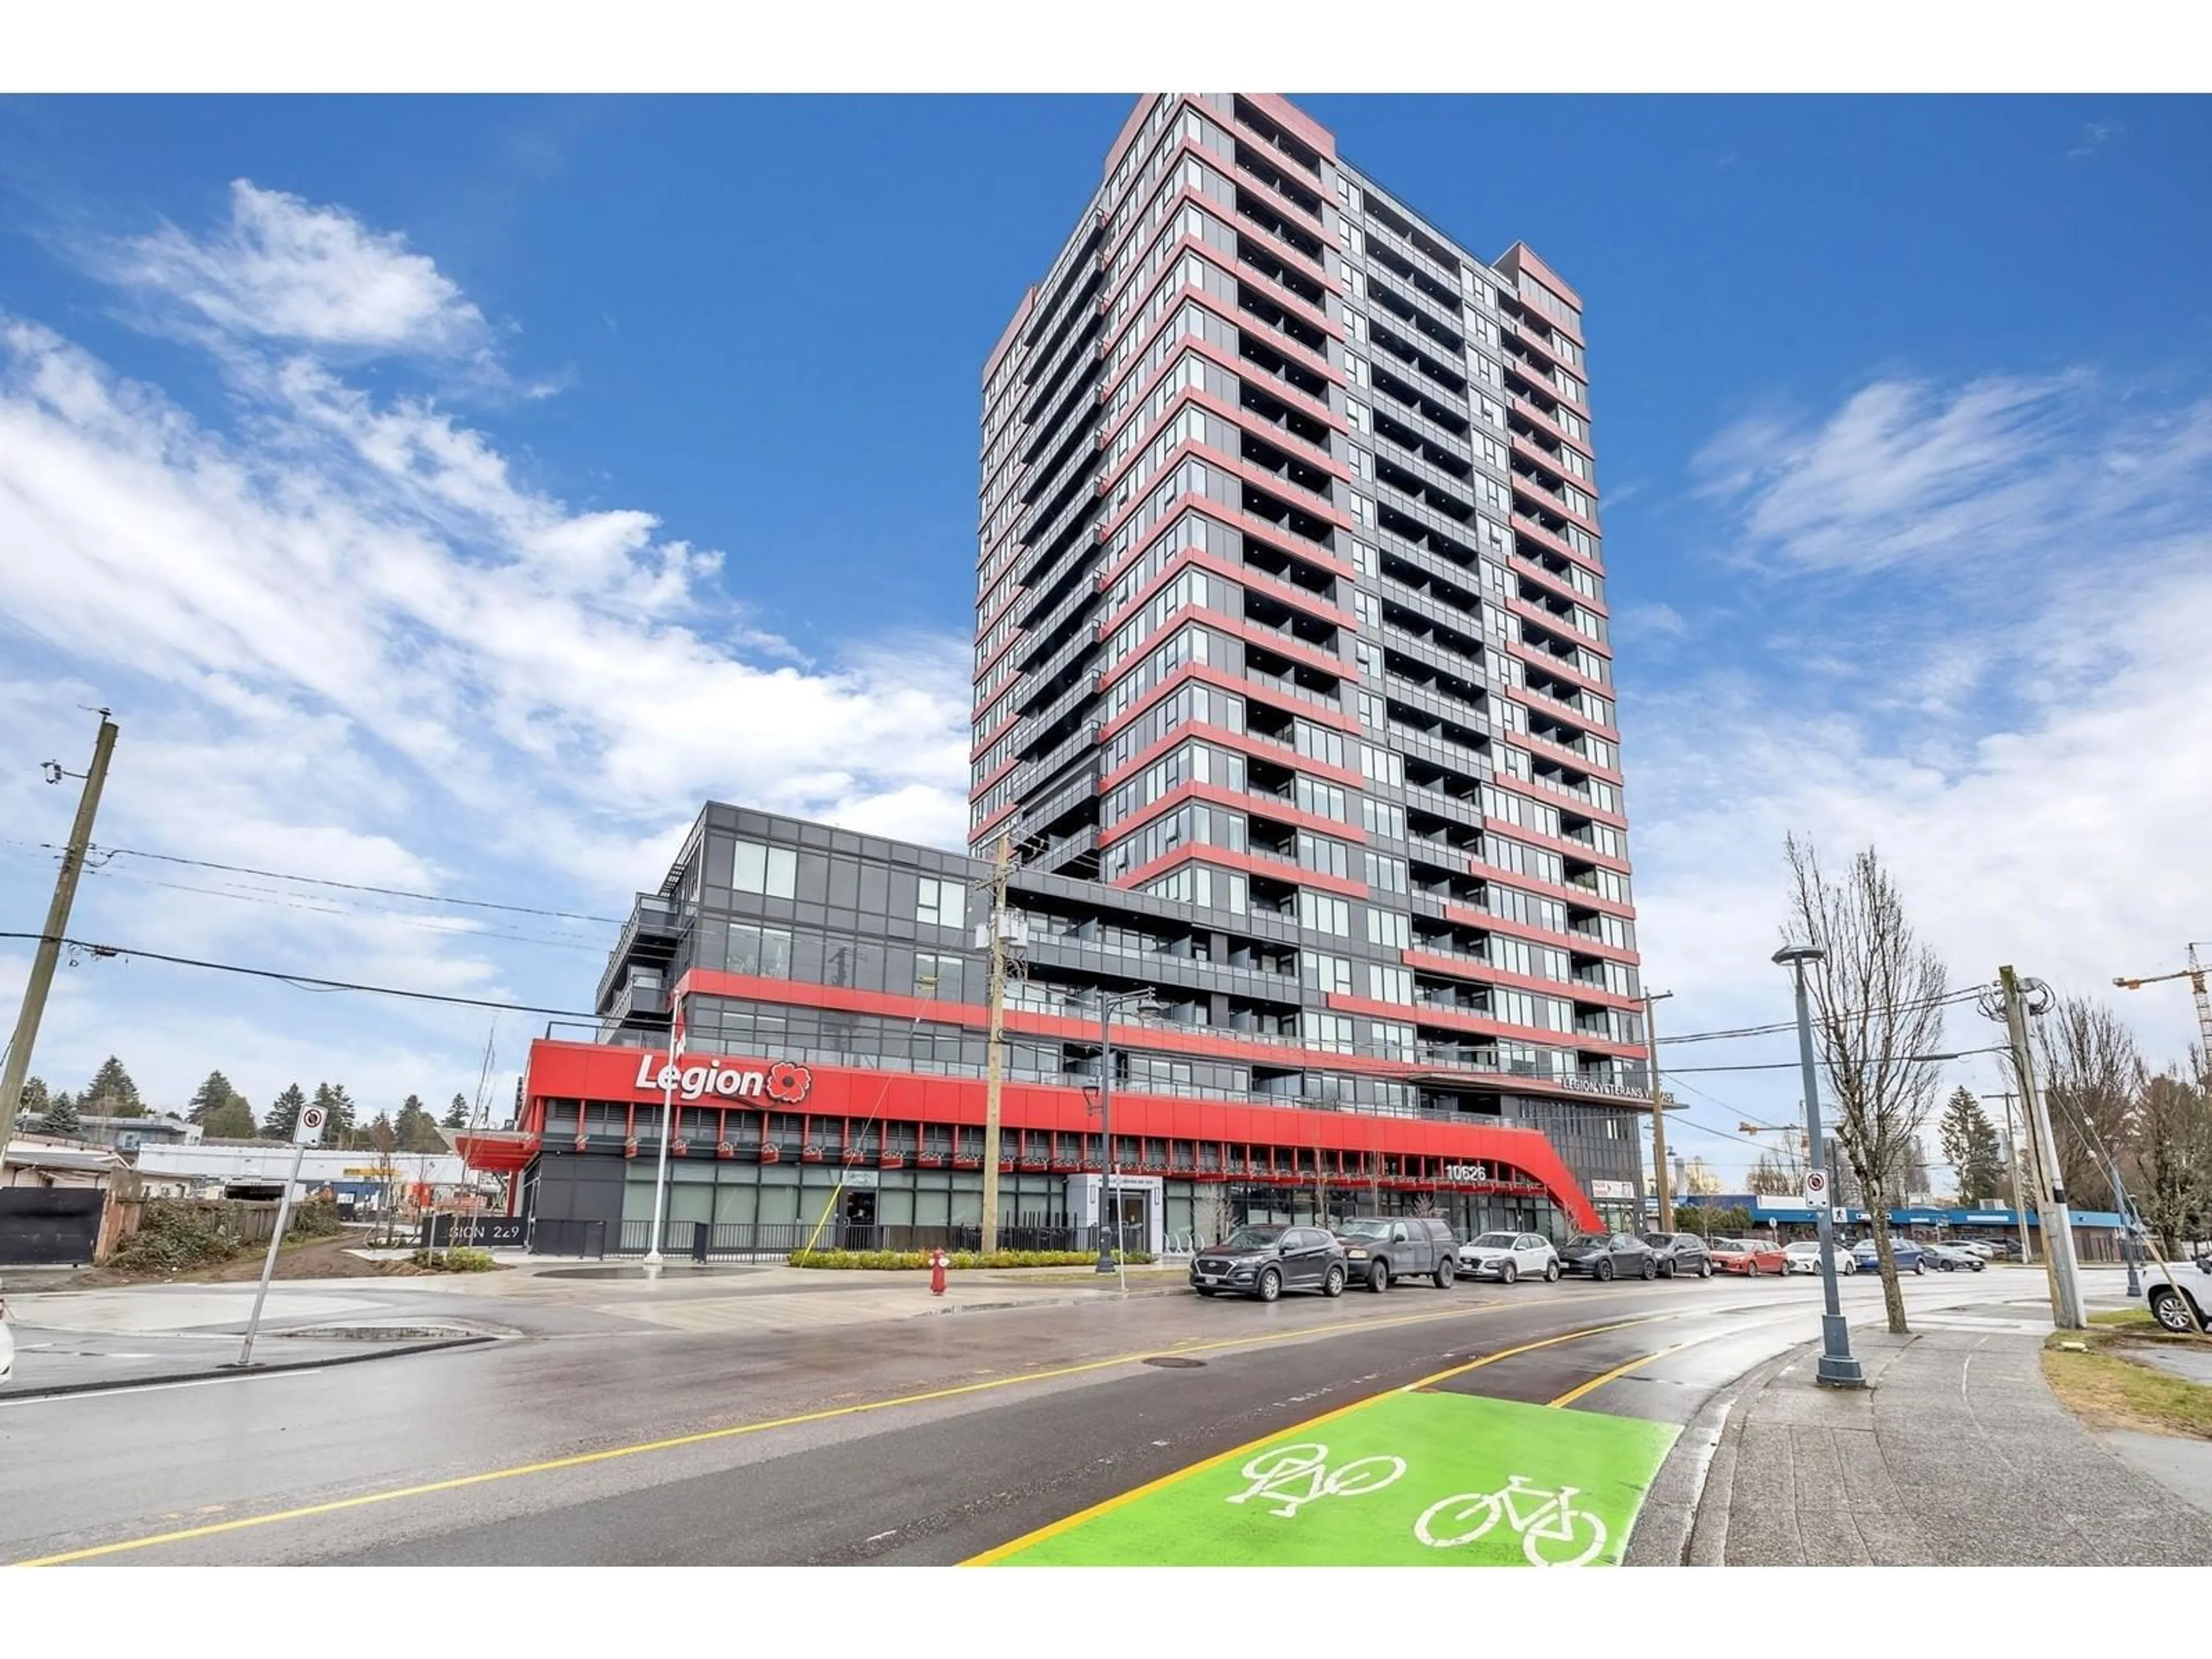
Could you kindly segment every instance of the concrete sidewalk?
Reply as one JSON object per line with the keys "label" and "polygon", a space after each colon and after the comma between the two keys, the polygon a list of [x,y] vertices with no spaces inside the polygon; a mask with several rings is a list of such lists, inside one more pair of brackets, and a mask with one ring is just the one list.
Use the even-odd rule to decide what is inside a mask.
{"label": "concrete sidewalk", "polygon": [[2203,1493],[2195,1442],[2166,1442],[2167,1458],[2091,1433],[2057,1399],[2041,1376],[2040,1355],[2048,1324],[1995,1310],[1929,1318],[1912,1336],[1893,1337],[1879,1326],[1854,1328],[1850,1340],[1871,1385],[1856,1392],[1822,1389],[1814,1382],[1817,1349],[1808,1346],[1753,1371],[1736,1389],[1714,1401],[1684,1437],[1656,1484],[1630,1550],[1629,1565],[2201,1565],[2212,1560],[2212,1515],[2185,1498]]}

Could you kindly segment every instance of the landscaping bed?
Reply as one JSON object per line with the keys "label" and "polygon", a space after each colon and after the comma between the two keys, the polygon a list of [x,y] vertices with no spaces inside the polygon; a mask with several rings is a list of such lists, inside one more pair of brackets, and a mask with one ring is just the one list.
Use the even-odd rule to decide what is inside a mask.
{"label": "landscaping bed", "polygon": [[[798,1267],[855,1270],[927,1269],[931,1264],[933,1252],[828,1249],[800,1249],[787,1257],[787,1264]],[[963,1251],[948,1253],[947,1266],[951,1269],[1059,1267],[1094,1265],[1097,1260],[1096,1252],[1001,1250],[988,1254]],[[1128,1265],[1146,1265],[1154,1260],[1149,1254],[1132,1252],[1118,1259]]]}
{"label": "landscaping bed", "polygon": [[2136,1356],[2160,1348],[2212,1352],[2212,1338],[2164,1333],[2145,1309],[2128,1309],[2092,1314],[2088,1331],[2056,1333],[2046,1340],[2043,1358],[2045,1376],[2063,1402],[2094,1427],[2130,1429],[2154,1433],[2212,1440],[2212,1388],[2147,1364]]}

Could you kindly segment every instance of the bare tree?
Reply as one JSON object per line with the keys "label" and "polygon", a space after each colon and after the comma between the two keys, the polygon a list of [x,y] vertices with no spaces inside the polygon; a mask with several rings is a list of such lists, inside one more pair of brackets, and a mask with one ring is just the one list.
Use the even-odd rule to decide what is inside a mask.
{"label": "bare tree", "polygon": [[2178,1254],[2183,1243],[2212,1232],[2212,1090],[2172,1070],[2148,1079],[2142,1097],[2131,1159],[2131,1193],[2144,1220],[2157,1232],[2167,1255]]}
{"label": "bare tree", "polygon": [[1920,1058],[1941,1045],[1948,975],[1938,955],[1919,941],[1893,879],[1871,847],[1854,855],[1846,874],[1832,880],[1822,869],[1814,846],[1790,836],[1784,843],[1790,872],[1790,924],[1784,935],[1819,946],[1826,954],[1808,968],[1808,982],[1814,1006],[1815,1043],[1835,1092],[1838,1111],[1838,1142],[1861,1191],[1874,1237],[1890,1331],[1902,1335],[1909,1330],[1890,1237],[1889,1212],[1938,1092],[1938,1064]]}
{"label": "bare tree", "polygon": [[2108,1192],[2112,1183],[2112,1159],[2120,1157],[2135,1139],[2135,1121],[2148,1074],[2131,1034],[2107,1006],[2082,998],[2063,998],[2036,1023],[2037,1067],[2051,1120],[2060,1177],[2069,1197]]}
{"label": "bare tree", "polygon": [[1226,1182],[1210,1182],[1199,1187],[1194,1206],[1194,1225],[1198,1233],[1200,1244],[1218,1244],[1225,1238],[1233,1224],[1234,1210]]}
{"label": "bare tree", "polygon": [[1747,1176],[1747,1191],[1758,1195],[1774,1196],[1795,1193],[1802,1189],[1802,1176],[1773,1152],[1762,1151]]}

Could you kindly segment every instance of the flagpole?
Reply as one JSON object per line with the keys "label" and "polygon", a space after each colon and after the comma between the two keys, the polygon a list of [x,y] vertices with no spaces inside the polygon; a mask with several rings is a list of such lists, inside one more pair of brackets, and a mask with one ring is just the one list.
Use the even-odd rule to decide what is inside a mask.
{"label": "flagpole", "polygon": [[643,1265],[647,1278],[659,1278],[664,1266],[661,1248],[670,1145],[672,1140],[674,1096],[679,1063],[686,1048],[679,993],[675,1001],[672,1024],[672,1042],[668,1062],[660,1071],[665,1098],[658,1152],[651,1237]]}

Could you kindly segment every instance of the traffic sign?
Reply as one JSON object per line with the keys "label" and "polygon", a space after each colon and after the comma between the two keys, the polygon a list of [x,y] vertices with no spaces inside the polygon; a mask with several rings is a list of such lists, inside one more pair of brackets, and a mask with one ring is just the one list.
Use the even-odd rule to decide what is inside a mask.
{"label": "traffic sign", "polygon": [[294,1144],[303,1146],[313,1144],[321,1139],[327,1118],[327,1109],[319,1104],[309,1104],[301,1109],[297,1118],[293,1139]]}
{"label": "traffic sign", "polygon": [[1806,1172],[1803,1192],[1804,1200],[1808,1207],[1816,1208],[1825,1207],[1828,1202],[1829,1180],[1826,1170],[1813,1168]]}

